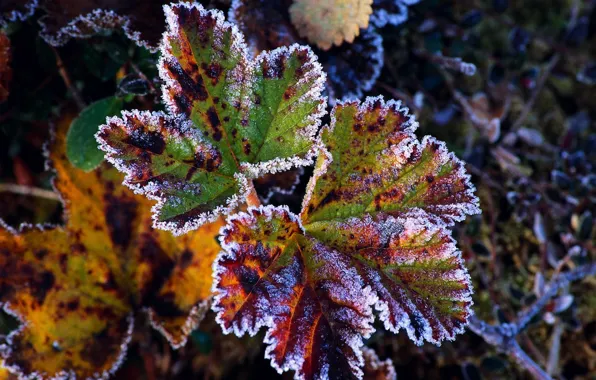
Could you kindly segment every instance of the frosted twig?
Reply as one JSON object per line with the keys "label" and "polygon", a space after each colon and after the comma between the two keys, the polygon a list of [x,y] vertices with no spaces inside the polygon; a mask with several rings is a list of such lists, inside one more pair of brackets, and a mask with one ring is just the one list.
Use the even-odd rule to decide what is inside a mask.
{"label": "frosted twig", "polygon": [[591,263],[580,266],[568,272],[559,275],[553,278],[545,288],[544,294],[529,307],[519,313],[515,324],[516,334],[525,329],[531,320],[547,305],[551,298],[553,298],[561,288],[566,286],[570,283],[584,278],[588,276],[596,275],[596,263]]}
{"label": "frosted twig", "polygon": [[548,303],[557,293],[561,288],[565,287],[574,281],[582,279],[588,276],[596,275],[596,263],[591,263],[580,266],[568,272],[557,275],[545,286],[545,290],[541,297],[529,307],[520,312],[514,322],[497,325],[491,325],[481,320],[475,316],[471,316],[468,327],[475,333],[483,338],[488,343],[494,346],[500,351],[506,353],[527,370],[537,379],[551,379],[551,377],[532,359],[524,352],[516,341],[516,337],[526,328],[529,323]]}
{"label": "frosted twig", "polygon": [[552,379],[533,359],[529,357],[516,341],[514,336],[510,336],[506,325],[502,325],[496,326],[490,325],[474,316],[471,316],[468,327],[475,333],[480,336],[488,343],[494,346],[500,351],[507,354],[515,360],[520,365],[530,372],[536,379],[547,380]]}
{"label": "frosted twig", "polygon": [[261,203],[258,195],[254,186],[253,181],[249,179],[248,182],[248,193],[246,198],[246,202],[248,206],[252,206],[256,207],[261,206]]}
{"label": "frosted twig", "polygon": [[0,186],[0,193],[4,192],[8,192],[22,195],[31,196],[47,199],[49,200],[60,201],[60,198],[58,194],[52,191],[34,187],[25,186],[17,184],[6,183],[2,183]]}
{"label": "frosted twig", "polygon": [[558,370],[559,357],[560,357],[561,336],[564,330],[564,324],[559,320],[557,320],[552,333],[551,347],[548,360],[547,367],[547,373],[550,375],[556,375]]}
{"label": "frosted twig", "polygon": [[477,69],[475,65],[464,61],[459,57],[447,57],[440,54],[432,54],[426,51],[422,50],[416,50],[415,54],[434,63],[443,68],[457,71],[465,75],[470,76],[474,75]]}

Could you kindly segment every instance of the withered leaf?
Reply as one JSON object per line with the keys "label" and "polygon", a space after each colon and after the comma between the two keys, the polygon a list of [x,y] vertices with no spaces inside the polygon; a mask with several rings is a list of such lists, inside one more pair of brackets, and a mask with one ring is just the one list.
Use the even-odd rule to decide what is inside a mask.
{"label": "withered leaf", "polygon": [[367,28],[372,10],[371,5],[373,0],[329,0],[325,1],[309,0],[294,0],[289,10],[291,20],[301,36],[306,38],[323,50],[327,50],[333,45],[339,46],[345,41],[349,43],[353,42],[354,38],[359,35],[361,28]]}
{"label": "withered leaf", "polygon": [[162,6],[171,2],[164,0],[40,0],[40,5],[47,13],[40,21],[42,28],[41,35],[50,45],[59,46],[64,44],[71,38],[82,38],[89,37],[101,31],[122,28],[126,35],[140,45],[155,51],[160,43],[162,34],[165,29],[165,20],[163,16]]}
{"label": "withered leaf", "polygon": [[201,318],[209,302],[211,283],[211,264],[220,247],[215,238],[222,223],[218,221],[179,238],[151,227],[151,202],[120,185],[123,179],[119,172],[105,163],[93,172],[85,172],[72,166],[66,158],[65,136],[72,116],[59,122],[53,142],[48,147],[49,162],[56,172],[54,187],[64,200],[65,226],[21,226],[17,232],[4,224],[0,228],[0,303],[23,323],[20,328],[12,333],[1,351],[7,368],[12,372],[28,376],[38,375],[43,378],[52,378],[70,374],[82,379],[103,377],[115,371],[124,357],[133,326],[134,313],[147,310],[155,327],[163,333],[174,347],[181,346]]}

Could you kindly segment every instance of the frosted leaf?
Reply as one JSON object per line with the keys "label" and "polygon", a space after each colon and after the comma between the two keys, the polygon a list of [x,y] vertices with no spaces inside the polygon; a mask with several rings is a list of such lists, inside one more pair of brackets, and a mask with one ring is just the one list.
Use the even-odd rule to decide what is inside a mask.
{"label": "frosted leaf", "polygon": [[71,165],[66,156],[66,134],[74,116],[67,114],[57,125],[53,141],[47,145],[48,166],[57,172],[53,184],[64,205],[64,226],[21,226],[17,232],[0,221],[0,304],[19,319],[21,326],[0,349],[4,364],[25,378],[62,378],[95,379],[106,378],[116,370],[122,362],[132,332],[135,313],[148,310],[155,327],[168,338],[174,347],[180,347],[202,317],[200,306],[209,303],[212,284],[212,264],[220,248],[215,238],[223,222],[218,221],[178,238],[166,231],[151,228],[151,207],[154,202],[137,195],[121,184],[123,176],[106,162],[93,171],[86,172]]}
{"label": "frosted leaf", "polygon": [[361,35],[351,44],[345,44],[330,50],[328,54],[322,54],[321,60],[328,75],[327,89],[330,95],[331,100],[353,99],[362,97],[364,91],[371,90],[379,76],[384,63],[384,53],[381,35],[370,27],[362,31]]}
{"label": "frosted leaf", "polygon": [[353,217],[345,220],[310,224],[303,227],[300,220],[284,207],[261,206],[230,217],[221,237],[222,252],[214,264],[214,310],[217,314],[216,319],[226,333],[255,335],[261,327],[266,327],[266,356],[278,371],[295,370],[298,379],[362,377],[362,338],[372,333],[370,306],[374,304],[387,330],[397,332],[403,328],[415,343],[421,344],[424,340],[438,344],[462,332],[470,313],[472,287],[469,276],[449,231],[444,223],[419,208],[398,216],[385,215]]}
{"label": "frosted leaf", "polygon": [[376,293],[378,300],[375,306],[387,330],[397,332],[403,328],[415,343],[422,344],[425,340],[437,344],[446,339],[451,340],[458,334],[462,332],[470,314],[472,288],[469,275],[449,231],[441,221],[432,221],[432,217],[420,209],[395,217],[380,214],[375,217],[353,218],[343,221],[315,224],[306,228],[308,233],[336,250],[350,254],[353,266],[357,268],[365,283]]}
{"label": "frosted leaf", "polygon": [[398,25],[404,22],[408,19],[408,10],[407,6],[418,3],[421,0],[373,0],[373,13],[370,18],[370,22],[377,27],[381,28],[387,25]]}
{"label": "frosted leaf", "polygon": [[[469,214],[478,212],[477,199],[462,164],[440,143],[426,136],[420,143],[413,134],[418,124],[397,101],[385,102],[380,98],[368,98],[362,105],[355,101],[337,104],[331,115],[331,125],[321,131],[318,147],[319,155],[299,218],[283,207],[258,207],[230,217],[221,237],[222,251],[214,265],[215,276],[213,309],[224,331],[254,335],[262,327],[266,327],[267,356],[278,371],[295,370],[297,378],[351,377],[362,378],[362,339],[372,331],[369,307],[373,303],[387,330],[398,332],[402,327],[416,344],[426,341],[438,344],[462,332],[470,314],[472,288],[469,276],[447,226]],[[333,334],[312,332],[320,326],[320,316],[324,317]]]}
{"label": "frosted leaf", "polygon": [[227,213],[244,201],[247,193],[247,178],[254,178],[311,164],[314,156],[314,138],[325,110],[326,99],[321,96],[325,76],[311,49],[294,45],[259,54],[254,60],[249,59],[243,37],[234,26],[224,21],[221,12],[204,10],[199,4],[180,4],[164,7],[168,26],[163,41],[159,72],[164,82],[163,97],[170,113],[124,113],[123,118],[111,118],[96,136],[109,160],[127,174],[126,185],[158,201],[155,211],[155,226],[182,234]]}
{"label": "frosted leaf", "polygon": [[303,233],[298,219],[285,208],[267,206],[256,208],[250,208],[247,213],[239,214],[228,219],[228,224],[222,231],[221,243],[224,250],[214,265],[216,275],[214,286],[215,297],[213,309],[217,314],[216,318],[226,333],[233,332],[240,336],[246,333],[253,335],[262,327],[268,328],[265,341],[268,345],[265,355],[279,372],[294,370],[297,378],[311,379],[318,378],[361,378],[363,361],[361,350],[362,337],[368,337],[372,332],[372,304],[377,300],[368,287],[364,287],[361,277],[350,265],[348,257],[317,242]]}
{"label": "frosted leaf", "polygon": [[19,20],[24,21],[33,14],[35,10],[38,6],[38,0],[3,0],[0,4],[0,26],[4,26],[10,22],[13,22]]}
{"label": "frosted leaf", "polygon": [[160,0],[147,0],[143,1],[125,0],[54,0],[44,2],[44,8],[47,13],[40,21],[42,30],[40,34],[45,41],[54,46],[62,46],[72,38],[87,38],[103,31],[122,28],[126,35],[140,46],[146,47],[153,51],[157,50],[165,25],[162,8],[164,2]]}
{"label": "frosted leaf", "polygon": [[478,201],[469,177],[465,172],[464,164],[440,142],[431,137],[425,137],[420,143],[414,134],[417,124],[399,102],[390,101],[385,103],[381,97],[369,98],[363,103],[352,101],[340,103],[333,108],[331,125],[321,131],[321,151],[303,203],[302,219],[305,224],[343,219],[368,214],[384,213],[397,214],[420,208],[449,225],[462,220],[467,215],[479,213]]}

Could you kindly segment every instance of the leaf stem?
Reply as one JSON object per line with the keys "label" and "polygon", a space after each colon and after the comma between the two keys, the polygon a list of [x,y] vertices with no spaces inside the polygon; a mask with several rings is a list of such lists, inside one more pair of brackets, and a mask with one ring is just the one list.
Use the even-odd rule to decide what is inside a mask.
{"label": "leaf stem", "polygon": [[56,63],[58,71],[64,82],[66,86],[70,92],[80,111],[86,108],[86,104],[83,99],[79,92],[73,84],[69,74],[64,63],[61,58],[56,48],[52,47],[54,53],[56,58]]}
{"label": "leaf stem", "polygon": [[250,206],[257,207],[261,206],[261,202],[259,198],[255,188],[252,180],[248,180],[248,188],[249,192],[246,198],[246,203]]}
{"label": "leaf stem", "polygon": [[43,189],[39,188],[20,185],[16,184],[6,183],[0,183],[0,193],[4,192],[8,192],[22,195],[31,196],[42,198],[55,201],[61,201],[59,195],[53,191]]}

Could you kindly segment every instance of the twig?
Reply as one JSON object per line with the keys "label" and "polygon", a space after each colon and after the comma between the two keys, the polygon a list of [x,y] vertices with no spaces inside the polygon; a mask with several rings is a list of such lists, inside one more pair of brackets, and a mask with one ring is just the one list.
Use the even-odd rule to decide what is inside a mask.
{"label": "twig", "polygon": [[52,191],[39,188],[32,187],[15,184],[7,183],[2,183],[0,186],[0,192],[8,192],[22,195],[31,196],[47,199],[49,200],[60,201],[60,198],[58,194]]}
{"label": "twig", "polygon": [[530,372],[536,379],[545,380],[549,380],[552,378],[545,372],[544,372],[536,362],[526,354],[516,341],[514,336],[503,333],[503,325],[499,326],[492,326],[472,315],[468,326],[472,331],[483,338],[488,343],[494,346],[500,351],[509,355],[520,365]]}
{"label": "twig", "polygon": [[511,130],[518,130],[522,125],[531,111],[536,101],[538,96],[545,84],[552,71],[562,56],[558,53],[555,53],[551,58],[546,66],[537,82],[535,87],[530,98],[524,107],[521,113],[517,119],[512,125]]}
{"label": "twig", "polygon": [[[552,56],[537,82],[531,97],[524,107],[520,115],[511,128],[514,132],[522,126],[533,107],[536,101],[538,96],[545,84],[552,71],[561,58],[561,53],[557,52]],[[571,8],[570,17],[567,27],[567,31],[571,31],[577,22],[577,21],[581,4],[581,0],[575,0]]]}
{"label": "twig", "polygon": [[546,370],[549,375],[556,375],[558,371],[558,367],[560,352],[560,347],[561,337],[564,330],[564,325],[558,318],[557,320],[552,333],[551,346],[548,359],[547,368]]}
{"label": "twig", "polygon": [[547,305],[551,298],[553,298],[561,288],[566,286],[572,282],[590,276],[596,275],[596,262],[578,267],[568,272],[559,275],[553,278],[545,288],[544,294],[529,307],[518,313],[517,320],[515,325],[517,333],[525,329],[531,320]]}
{"label": "twig", "polygon": [[65,65],[60,56],[56,48],[52,47],[56,58],[56,62],[59,73],[68,89],[73,97],[74,100],[80,110],[86,108],[86,104],[78,91],[73,84],[71,80]]}
{"label": "twig", "polygon": [[500,351],[506,353],[527,370],[537,379],[551,379],[550,375],[546,372],[531,358],[524,352],[516,341],[516,337],[526,328],[529,323],[548,303],[557,293],[563,287],[565,287],[574,281],[582,279],[588,276],[596,275],[596,263],[591,263],[576,268],[568,272],[560,274],[554,277],[545,288],[544,294],[532,305],[518,314],[517,318],[514,322],[497,325],[491,325],[479,319],[475,316],[471,317],[468,326],[473,332],[480,336],[488,343],[494,346]]}

